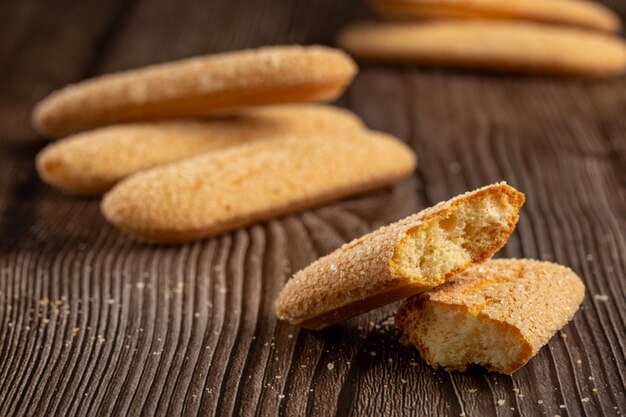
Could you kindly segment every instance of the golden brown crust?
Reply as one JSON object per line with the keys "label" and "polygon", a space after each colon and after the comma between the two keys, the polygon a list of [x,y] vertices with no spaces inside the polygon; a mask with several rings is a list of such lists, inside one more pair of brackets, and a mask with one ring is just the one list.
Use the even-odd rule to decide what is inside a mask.
{"label": "golden brown crust", "polygon": [[127,175],[159,165],[173,162],[202,153],[229,148],[267,139],[276,136],[319,131],[331,129],[337,131],[364,128],[360,119],[350,111],[330,106],[309,104],[305,105],[283,105],[253,108],[229,117],[206,119],[185,119],[169,121],[115,125],[80,133],[52,143],[38,154],[36,164],[40,177],[48,183],[70,193],[85,195],[102,194]]}
{"label": "golden brown crust", "polygon": [[503,246],[514,227],[518,217],[517,213],[524,200],[523,194],[502,182],[463,194],[384,227],[346,244],[330,254],[321,258],[296,274],[287,282],[276,303],[277,313],[280,318],[302,326],[318,329],[363,312],[426,290],[442,283],[449,274],[417,278],[405,272],[398,264],[398,248],[402,247],[405,238],[417,232],[431,224],[430,220],[441,220],[454,213],[456,209],[492,196],[506,200],[515,213],[510,216],[508,223],[485,250],[475,255],[461,266],[465,268],[492,256],[494,252]]}
{"label": "golden brown crust", "polygon": [[181,242],[203,238],[269,218],[295,212],[302,209],[390,184],[410,174],[416,165],[415,155],[405,144],[388,135],[362,130],[345,130],[283,136],[222,151],[218,151],[135,174],[120,183],[105,195],[101,207],[106,218],[117,227],[141,239],[157,242]]}
{"label": "golden brown crust", "polygon": [[364,60],[405,63],[498,71],[509,71],[585,77],[602,77],[622,74],[626,68],[626,47],[624,41],[614,36],[580,29],[549,26],[527,22],[459,21],[436,21],[420,23],[367,23],[350,26],[340,34],[339,44],[354,56]]}
{"label": "golden brown crust", "polygon": [[412,297],[404,301],[396,314],[395,321],[406,333],[428,363],[435,368],[442,366],[449,370],[463,370],[472,363],[441,364],[434,360],[431,350],[442,346],[427,346],[423,340],[424,329],[419,326],[427,326],[421,318],[421,313],[430,307],[446,311],[457,310],[465,316],[473,316],[485,319],[500,328],[501,338],[506,338],[522,350],[520,356],[503,368],[487,363],[481,365],[491,370],[507,374],[511,374],[527,363],[556,332],[572,319],[584,296],[584,286],[578,276],[568,268],[552,263],[526,259],[500,259],[488,261],[458,274],[441,286]]}
{"label": "golden brown crust", "polygon": [[416,286],[412,285],[393,287],[366,299],[356,300],[298,323],[297,324],[302,327],[315,330],[320,330],[332,324],[342,321],[348,317],[352,317],[371,310],[373,306],[381,306],[393,303],[398,300],[404,299],[415,294]]}
{"label": "golden brown crust", "polygon": [[517,20],[527,20],[545,23],[566,25],[612,32],[618,32],[621,27],[621,21],[617,14],[605,6],[597,2],[576,0],[431,0],[369,0],[375,9],[383,13],[395,16],[410,17],[448,17]]}
{"label": "golden brown crust", "polygon": [[333,100],[342,92],[356,73],[356,64],[340,50],[319,46],[276,46],[187,59],[103,76],[68,86],[51,94],[36,106],[33,116],[33,123],[39,132],[52,135],[64,135],[103,125],[124,122],[204,115],[243,107],[296,102]]}

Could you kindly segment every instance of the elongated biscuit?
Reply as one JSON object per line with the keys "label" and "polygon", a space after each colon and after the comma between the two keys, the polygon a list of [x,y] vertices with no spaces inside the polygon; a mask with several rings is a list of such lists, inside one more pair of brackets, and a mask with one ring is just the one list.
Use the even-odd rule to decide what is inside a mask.
{"label": "elongated biscuit", "polygon": [[443,367],[449,370],[465,371],[468,365],[476,364],[501,373],[511,374],[528,362],[551,337],[573,317],[584,297],[584,286],[578,276],[568,268],[552,263],[524,259],[520,260],[509,259],[487,261],[452,278],[448,283],[404,301],[395,317],[396,324],[403,328],[409,339],[419,350],[426,361],[435,368]]}
{"label": "elongated biscuit", "polygon": [[138,171],[167,163],[173,162],[205,152],[233,147],[282,135],[329,130],[361,129],[363,125],[358,117],[349,111],[334,107],[310,104],[261,107],[242,112],[236,116],[216,119],[179,120],[115,125],[77,134],[51,144],[42,150],[37,157],[36,164],[39,174],[44,181],[70,193],[87,195],[102,194],[123,178]]}
{"label": "elongated biscuit", "polygon": [[355,315],[410,296],[441,284],[450,276],[489,258],[503,246],[514,229],[518,218],[518,212],[524,200],[524,195],[503,182],[484,187],[443,202],[397,222],[379,229],[349,243],[298,272],[287,282],[276,303],[278,317],[307,328],[319,329]]}
{"label": "elongated biscuit", "polygon": [[623,73],[626,67],[626,47],[623,41],[617,37],[584,30],[521,22],[451,21],[435,21],[423,23],[377,23],[356,25],[348,28],[341,33],[339,40],[340,45],[357,57],[366,60],[405,63],[498,71],[507,71],[588,77],[612,76]]}
{"label": "elongated biscuit", "polygon": [[373,7],[383,13],[400,17],[425,17],[497,19],[510,20],[526,20],[546,23],[567,25],[612,32],[618,32],[622,26],[619,16],[607,7],[596,1],[575,0],[369,0]]}
{"label": "elongated biscuit", "polygon": [[206,237],[254,222],[289,213],[346,196],[363,192],[392,183],[410,174],[413,170],[416,162],[414,154],[405,144],[390,136],[380,133],[353,130],[349,131],[330,131],[281,137],[238,147],[234,149],[211,153],[136,174],[121,182],[105,195],[101,207],[105,218],[119,228],[139,238],[157,242],[182,242]]}
{"label": "elongated biscuit", "polygon": [[38,131],[45,134],[60,136],[91,128],[115,123],[207,115],[215,112],[258,105],[332,100],[342,92],[356,73],[356,66],[350,58],[339,50],[320,46],[277,46],[192,58],[103,76],[71,85],[53,93],[38,104],[34,110],[33,123]]}

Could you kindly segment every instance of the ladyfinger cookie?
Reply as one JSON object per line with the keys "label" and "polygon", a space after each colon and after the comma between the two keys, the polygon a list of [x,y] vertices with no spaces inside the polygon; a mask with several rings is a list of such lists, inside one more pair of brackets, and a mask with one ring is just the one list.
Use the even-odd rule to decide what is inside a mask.
{"label": "ladyfinger cookie", "polygon": [[246,145],[233,149],[214,152],[138,173],[121,182],[105,195],[101,207],[104,217],[115,226],[141,239],[157,242],[182,242],[203,238],[262,220],[291,213],[316,205],[390,184],[410,174],[415,168],[416,160],[413,151],[402,142],[386,134],[358,130],[321,132],[280,137]]}
{"label": "ladyfinger cookie", "polygon": [[621,27],[621,21],[617,14],[599,2],[582,0],[434,0],[369,0],[373,7],[382,13],[398,17],[476,18],[481,19],[512,20],[526,20],[544,23],[565,25],[611,32],[618,32]]}
{"label": "ladyfinger cookie", "polygon": [[357,68],[351,58],[339,50],[320,46],[275,46],[199,57],[151,66],[103,76],[70,85],[48,96],[35,107],[33,118],[34,127],[41,133],[56,136],[60,136],[104,125],[117,123],[205,115],[221,111],[258,105],[332,100],[340,95],[355,75]]}
{"label": "ladyfinger cookie", "polygon": [[276,308],[279,318],[307,328],[319,329],[361,313],[410,296],[442,284],[449,277],[489,258],[503,246],[514,229],[518,218],[518,211],[524,201],[524,194],[503,183],[497,183],[453,198],[368,234],[345,245],[298,272],[287,282],[276,303]]}
{"label": "ladyfinger cookie", "polygon": [[190,119],[114,125],[80,133],[50,144],[37,155],[36,164],[40,176],[44,181],[69,193],[88,195],[101,194],[125,177],[141,170],[191,157],[200,153],[233,147],[277,136],[326,130],[344,130],[361,129],[363,125],[359,118],[350,111],[331,106],[311,105],[283,105],[253,108],[230,117],[210,119]]}
{"label": "ladyfinger cookie", "polygon": [[621,39],[610,35],[579,29],[549,26],[525,22],[467,21],[455,20],[451,21],[434,21],[422,23],[380,23],[360,24],[349,27],[342,32],[339,38],[340,45],[356,57],[365,60],[477,69],[588,77],[601,77],[622,74],[626,68],[626,45]]}
{"label": "ladyfinger cookie", "polygon": [[524,259],[504,259],[488,261],[457,275],[444,285],[405,300],[397,312],[395,320],[430,365],[435,368],[443,367],[448,370],[465,371],[468,366],[475,364],[500,373],[511,374],[527,363],[554,334],[572,319],[584,297],[584,286],[579,277],[570,269],[553,263]]}

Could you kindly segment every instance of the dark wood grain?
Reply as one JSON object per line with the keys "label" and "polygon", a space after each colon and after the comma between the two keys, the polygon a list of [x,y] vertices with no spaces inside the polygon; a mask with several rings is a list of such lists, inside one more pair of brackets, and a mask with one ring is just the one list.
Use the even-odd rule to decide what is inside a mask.
{"label": "dark wood grain", "polygon": [[[150,0],[95,2],[10,1],[0,4],[0,385],[0,416],[146,415],[415,416],[555,416],[616,416],[626,412],[626,79],[591,82],[417,69],[413,67],[366,65],[339,104],[355,110],[373,128],[391,132],[411,144],[418,154],[419,166],[415,176],[390,188],[184,246],[148,246],[119,234],[101,219],[96,199],[72,199],[41,184],[34,171],[33,156],[45,142],[29,126],[32,104],[51,90],[92,75],[199,54],[281,43],[332,43],[335,31],[347,22],[369,14],[357,0],[176,1]],[[581,275],[588,289],[584,304],[572,322],[512,378],[477,370],[464,374],[431,370],[420,358],[416,350],[398,343],[399,332],[388,322],[396,306],[388,306],[321,332],[304,331],[276,320],[272,303],[289,275],[352,238],[453,195],[502,179],[524,191],[528,198],[517,230],[499,256],[541,258],[568,265]],[[624,2],[613,0],[611,6],[626,15]]]}

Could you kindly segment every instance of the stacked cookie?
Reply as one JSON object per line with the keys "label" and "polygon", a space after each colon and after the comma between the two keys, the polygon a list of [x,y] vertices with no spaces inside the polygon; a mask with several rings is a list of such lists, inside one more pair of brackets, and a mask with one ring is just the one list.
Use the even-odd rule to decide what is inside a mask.
{"label": "stacked cookie", "polygon": [[367,130],[357,116],[348,111],[329,106],[301,103],[334,100],[349,85],[357,70],[356,65],[344,52],[326,47],[279,46],[194,58],[100,77],[69,86],[53,93],[36,106],[33,117],[35,128],[43,134],[66,137],[46,147],[37,157],[36,166],[43,180],[69,193],[88,195],[105,194],[101,206],[104,217],[114,225],[138,238],[158,242],[182,242],[206,237],[274,216],[285,214],[392,183],[410,174],[416,165],[415,155],[404,143],[386,134]]}
{"label": "stacked cookie", "polygon": [[356,57],[365,60],[496,71],[506,71],[587,77],[606,77],[622,74],[626,69],[626,46],[622,39],[614,35],[621,29],[620,19],[614,12],[596,2],[581,0],[370,0],[372,7],[382,14],[401,19],[384,22],[355,24],[344,29],[339,36],[339,44]]}
{"label": "stacked cookie", "polygon": [[430,365],[451,370],[464,370],[471,364],[481,365],[491,370],[509,374],[526,364],[552,336],[573,317],[583,299],[584,287],[580,279],[569,269],[555,264],[530,260],[489,260],[507,241],[517,224],[519,210],[524,201],[524,195],[506,184],[498,183],[461,195],[377,230],[349,243],[298,272],[287,282],[276,303],[277,316],[294,324],[313,329],[320,329],[353,316],[396,301],[404,300],[394,319]]}

